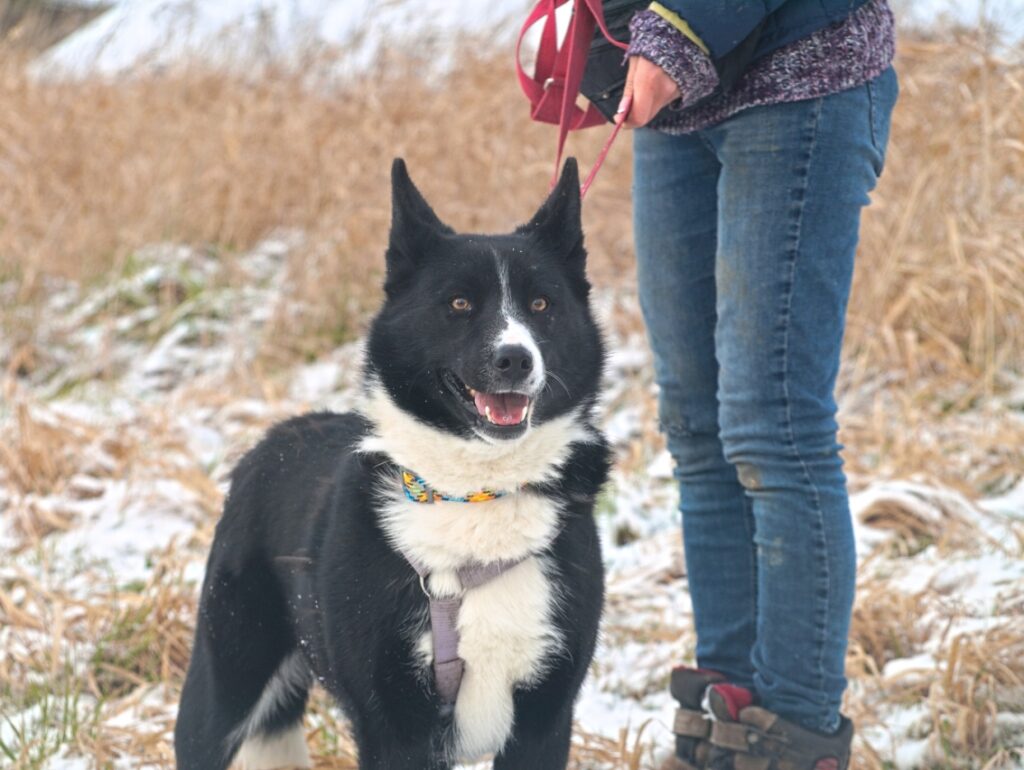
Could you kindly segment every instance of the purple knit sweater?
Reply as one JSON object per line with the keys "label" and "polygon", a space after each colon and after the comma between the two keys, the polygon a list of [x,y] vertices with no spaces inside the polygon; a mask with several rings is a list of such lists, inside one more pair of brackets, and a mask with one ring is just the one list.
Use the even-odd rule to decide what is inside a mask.
{"label": "purple knit sweater", "polygon": [[699,47],[658,14],[649,10],[637,13],[630,24],[631,40],[628,54],[643,56],[665,70],[679,86],[682,97],[647,125],[664,133],[681,134],[709,127],[748,107],[817,98],[864,84],[886,70],[894,58],[894,21],[887,0],[870,0],[846,19],[774,51],[752,63],[728,93],[713,94],[719,82],[713,63]]}

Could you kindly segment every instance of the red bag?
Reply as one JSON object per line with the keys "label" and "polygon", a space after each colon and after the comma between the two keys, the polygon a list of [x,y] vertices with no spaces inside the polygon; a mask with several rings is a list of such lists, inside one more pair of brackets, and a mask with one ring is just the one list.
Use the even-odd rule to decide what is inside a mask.
{"label": "red bag", "polygon": [[[591,43],[597,27],[613,45],[625,50],[628,46],[612,37],[606,25],[601,0],[575,0],[572,16],[562,47],[558,47],[555,9],[573,0],[540,0],[523,23],[516,46],[516,71],[521,88],[531,103],[531,120],[559,125],[553,186],[558,179],[565,142],[570,131],[599,125],[606,122],[605,117],[592,104],[585,110],[576,105]],[[531,26],[545,18],[538,50],[534,74],[531,78],[522,68],[520,54],[523,39]],[[605,158],[624,121],[625,114],[621,122],[616,123],[598,158],[581,187],[581,196],[585,195]],[[628,115],[629,105],[628,99],[622,111]]]}

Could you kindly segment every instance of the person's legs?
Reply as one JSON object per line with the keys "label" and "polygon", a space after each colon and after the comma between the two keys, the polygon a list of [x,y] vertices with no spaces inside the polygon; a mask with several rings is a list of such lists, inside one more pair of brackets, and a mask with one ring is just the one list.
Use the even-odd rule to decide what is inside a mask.
{"label": "person's legs", "polygon": [[752,688],[754,675],[749,653],[755,641],[756,569],[751,508],[732,466],[725,460],[719,436],[717,389],[718,366],[715,357],[715,256],[717,247],[719,163],[708,145],[696,135],[670,136],[641,128],[634,138],[634,213],[640,299],[654,356],[656,378],[660,387],[659,418],[676,465],[683,519],[685,551],[698,640],[697,665],[721,672],[734,682]]}
{"label": "person's legs", "polygon": [[[896,79],[891,71],[868,85],[816,100],[750,109],[703,133],[722,165],[718,191],[717,310],[715,349],[719,364],[719,422],[725,457],[735,468],[753,508],[757,554],[757,633],[753,647],[754,687],[762,706],[813,730],[828,732],[838,727],[841,697],[845,687],[844,662],[855,581],[854,541],[836,431],[834,391],[861,211],[880,173]],[[727,610],[740,616],[749,610],[740,604]]]}

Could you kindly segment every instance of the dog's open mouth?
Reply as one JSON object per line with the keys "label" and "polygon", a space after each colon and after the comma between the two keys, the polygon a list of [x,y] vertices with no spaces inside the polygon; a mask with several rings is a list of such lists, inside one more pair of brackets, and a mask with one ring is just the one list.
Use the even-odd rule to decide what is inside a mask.
{"label": "dog's open mouth", "polygon": [[470,389],[478,414],[493,424],[501,426],[509,426],[521,424],[526,418],[529,409],[530,399],[524,394],[510,392],[506,393],[483,393]]}
{"label": "dog's open mouth", "polygon": [[448,369],[443,374],[444,382],[469,410],[475,412],[477,417],[494,426],[506,428],[512,428],[523,425],[527,420],[531,406],[530,397],[524,393],[512,392],[488,393],[477,390],[469,386]]}

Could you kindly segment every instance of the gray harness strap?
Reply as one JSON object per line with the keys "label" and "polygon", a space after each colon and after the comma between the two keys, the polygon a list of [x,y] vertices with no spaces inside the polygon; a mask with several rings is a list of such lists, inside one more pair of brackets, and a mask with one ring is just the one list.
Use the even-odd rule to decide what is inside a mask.
{"label": "gray harness strap", "polygon": [[488,583],[524,561],[526,557],[511,561],[498,561],[485,564],[474,562],[460,568],[456,572],[461,588],[460,593],[451,597],[437,598],[430,593],[427,583],[430,573],[425,567],[407,553],[399,550],[419,576],[421,586],[429,601],[433,655],[433,668],[436,687],[444,705],[449,707],[454,705],[459,691],[464,669],[464,662],[458,655],[459,637],[457,623],[464,593]]}

